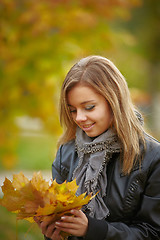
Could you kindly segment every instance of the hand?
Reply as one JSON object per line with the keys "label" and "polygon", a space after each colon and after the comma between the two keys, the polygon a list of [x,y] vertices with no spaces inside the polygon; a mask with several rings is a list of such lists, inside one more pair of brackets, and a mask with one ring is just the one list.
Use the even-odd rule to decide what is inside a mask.
{"label": "hand", "polygon": [[61,239],[60,234],[60,230],[55,228],[55,223],[53,222],[39,222],[35,217],[34,219],[35,221],[41,229],[42,233],[43,234],[47,237],[53,240],[59,240]]}
{"label": "hand", "polygon": [[73,209],[75,210],[71,210],[71,214],[74,216],[65,216],[61,217],[61,221],[59,221],[55,222],[55,226],[57,230],[62,231],[63,231],[72,235],[77,236],[85,236],[85,235],[87,231],[88,225],[88,220],[85,214],[80,210]]}

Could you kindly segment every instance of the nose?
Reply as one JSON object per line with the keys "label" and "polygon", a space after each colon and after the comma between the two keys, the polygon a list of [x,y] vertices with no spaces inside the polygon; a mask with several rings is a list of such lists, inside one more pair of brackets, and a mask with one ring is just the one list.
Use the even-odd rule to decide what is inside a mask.
{"label": "nose", "polygon": [[77,110],[76,119],[75,117],[76,122],[80,122],[88,120],[87,119],[87,117],[85,113],[81,110]]}

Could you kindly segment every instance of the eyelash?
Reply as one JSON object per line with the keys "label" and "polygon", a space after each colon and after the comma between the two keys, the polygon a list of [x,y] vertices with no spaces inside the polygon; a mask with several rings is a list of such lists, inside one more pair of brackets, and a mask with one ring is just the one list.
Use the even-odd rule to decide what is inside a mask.
{"label": "eyelash", "polygon": [[76,112],[76,110],[70,110],[70,113],[72,113]]}
{"label": "eyelash", "polygon": [[[85,110],[89,111],[93,109],[95,106],[96,105],[92,105],[90,106],[85,108]],[[75,113],[77,111],[75,110],[70,110],[71,113]]]}
{"label": "eyelash", "polygon": [[91,110],[96,106],[94,105],[89,105],[91,106],[84,108],[87,110]]}

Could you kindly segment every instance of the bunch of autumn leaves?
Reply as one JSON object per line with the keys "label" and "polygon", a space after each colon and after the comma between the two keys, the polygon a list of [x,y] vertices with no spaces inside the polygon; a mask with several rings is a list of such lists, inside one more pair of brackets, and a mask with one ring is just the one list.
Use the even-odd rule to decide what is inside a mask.
{"label": "bunch of autumn leaves", "polygon": [[87,196],[85,193],[80,195],[81,196],[76,196],[76,192],[78,188],[78,186],[75,179],[71,182],[65,182],[59,185],[55,180],[50,183],[44,180],[41,173],[34,173],[32,179],[30,180],[21,173],[13,175],[13,181],[8,180],[6,177],[2,187],[3,194],[3,198],[0,200],[0,204],[8,209],[8,211],[15,212],[17,215],[17,219],[25,219],[31,222],[34,222],[34,216],[40,221],[55,221],[59,220],[61,216],[69,214],[71,209],[81,209],[83,205],[86,205],[92,198],[91,194]]}

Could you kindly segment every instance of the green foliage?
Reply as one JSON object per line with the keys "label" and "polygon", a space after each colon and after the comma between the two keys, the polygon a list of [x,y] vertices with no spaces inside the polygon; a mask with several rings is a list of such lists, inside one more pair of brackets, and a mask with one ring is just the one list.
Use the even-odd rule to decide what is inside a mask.
{"label": "green foliage", "polygon": [[15,239],[20,240],[26,239],[24,240],[38,240],[36,239],[43,240],[44,238],[42,234],[36,223],[31,224],[31,223],[26,222],[25,220],[17,221],[17,224],[16,221],[16,214],[11,213],[7,211],[4,207],[0,206],[1,217],[2,216],[0,220],[0,239],[7,240],[11,240]]}
{"label": "green foliage", "polygon": [[50,136],[46,135],[48,136],[40,137],[21,137],[18,146],[17,144],[17,149],[16,154],[17,152],[18,160],[16,166],[15,166],[17,170],[21,170],[22,169],[34,171],[35,170],[43,170],[50,169],[51,171],[51,165],[53,161],[55,154],[55,150],[56,142],[54,138]]}
{"label": "green foliage", "polygon": [[47,170],[51,170],[51,165],[54,159],[56,150],[56,138],[50,135],[43,135],[41,136],[20,136],[14,149],[15,153],[15,155],[10,154],[8,153],[5,158],[2,158],[0,162],[0,170],[10,169],[14,167],[15,171],[20,171],[23,169],[32,171]]}

